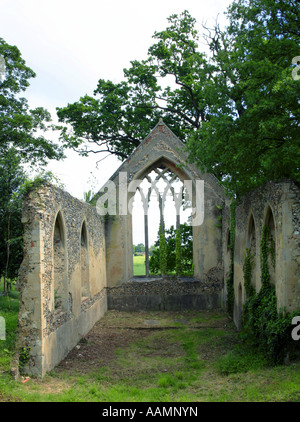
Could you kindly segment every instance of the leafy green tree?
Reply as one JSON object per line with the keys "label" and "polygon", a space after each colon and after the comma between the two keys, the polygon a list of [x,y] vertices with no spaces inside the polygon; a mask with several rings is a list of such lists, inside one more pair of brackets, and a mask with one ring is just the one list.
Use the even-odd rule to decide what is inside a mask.
{"label": "leafy green tree", "polygon": [[0,229],[0,276],[4,278],[4,290],[9,279],[12,279],[16,277],[22,258],[22,239],[23,229],[21,221],[22,209],[22,196],[19,189],[26,180],[26,176],[20,164],[20,160],[13,150],[9,150],[6,156],[0,156],[0,218],[1,222]]}
{"label": "leafy green tree", "polygon": [[26,99],[21,97],[21,95],[29,85],[29,79],[35,77],[35,73],[27,66],[17,47],[9,45],[0,37],[0,50],[1,62],[5,61],[5,77],[0,79],[0,154],[3,158],[12,147],[14,152],[23,162],[35,164],[37,163],[44,164],[50,159],[59,159],[63,157],[62,149],[52,141],[46,139],[42,134],[46,129],[51,120],[50,113],[41,107],[30,110]]}
{"label": "leafy green tree", "polygon": [[24,170],[22,165],[20,156],[11,147],[5,156],[0,155],[0,255],[0,275],[4,280],[4,290],[7,290],[8,284],[18,276],[18,271],[23,258],[23,225],[21,220],[22,216],[22,208],[24,196],[31,190],[40,186],[45,182],[50,182],[53,184],[60,185],[60,183],[54,175],[50,172],[45,172],[37,176],[33,179],[30,179]]}
{"label": "leafy green tree", "polygon": [[[168,19],[170,26],[164,31],[155,33],[154,38],[157,42],[148,50],[148,58],[142,61],[132,60],[130,69],[124,69],[124,81],[117,83],[100,79],[93,96],[86,95],[78,101],[63,108],[57,108],[58,120],[72,126],[61,126],[61,137],[66,147],[71,147],[85,155],[91,152],[108,152],[116,155],[122,160],[126,159],[129,155],[149,133],[161,117],[184,142],[191,132],[200,127],[202,119],[206,118],[208,107],[205,97],[206,83],[212,71],[212,66],[208,65],[204,54],[197,51],[198,34],[195,28],[196,21],[185,11],[181,16],[173,15]],[[167,81],[172,87],[166,85],[163,80]]]}
{"label": "leafy green tree", "polygon": [[152,256],[154,251],[157,249],[155,245],[151,245],[149,248],[149,256],[151,257]]}
{"label": "leafy green tree", "polygon": [[[179,237],[176,229],[172,225],[169,229],[165,230],[165,257],[166,255],[165,273],[171,273],[175,271],[189,275],[192,274],[193,262],[193,249],[192,226],[185,224],[180,224],[181,244],[180,252],[181,260],[181,268],[179,269],[176,257],[176,242],[178,242]],[[161,271],[160,254],[160,246],[161,242],[159,234],[155,244],[155,248],[149,261],[149,268],[152,273],[156,274]],[[178,245],[177,250],[178,252]]]}
{"label": "leafy green tree", "polygon": [[213,91],[214,99],[210,107],[210,118],[204,122],[197,132],[192,135],[188,146],[191,154],[191,159],[197,162],[202,168],[214,173],[228,188],[231,193],[240,195],[272,179],[276,180],[287,177],[299,180],[300,147],[299,142],[299,126],[300,108],[299,103],[300,83],[292,78],[292,58],[299,55],[299,26],[300,4],[291,0],[237,0],[232,3],[228,10],[229,25],[225,32],[216,27],[209,38],[215,70]]}
{"label": "leafy green tree", "polygon": [[10,45],[0,38],[1,73],[0,78],[0,223],[0,275],[7,281],[16,277],[23,255],[22,239],[23,229],[21,221],[23,196],[34,184],[47,179],[47,175],[36,177],[34,181],[29,180],[22,167],[22,163],[44,165],[50,159],[59,159],[63,157],[62,149],[53,142],[46,139],[42,134],[48,129],[51,120],[49,112],[41,107],[30,109],[27,100],[21,96],[29,85],[29,80],[36,75],[25,63],[18,48]]}
{"label": "leafy green tree", "polygon": [[299,106],[300,82],[292,78],[292,59],[299,54],[299,3],[292,0],[235,0],[228,10],[229,26],[222,31],[218,26],[206,29],[204,38],[210,46],[210,53],[206,55],[200,50],[200,35],[194,18],[186,11],[179,15],[169,16],[167,29],[154,34],[154,43],[148,50],[148,58],[142,61],[133,60],[129,69],[124,69],[124,81],[117,83],[100,79],[93,96],[82,97],[79,101],[57,110],[60,121],[71,125],[71,131],[66,127],[61,127],[61,136],[65,146],[73,148],[84,153],[106,151],[124,160],[145,137],[161,117],[187,145],[191,160],[204,170],[213,173],[227,188],[229,193],[239,196],[271,179],[291,178],[299,180]]}
{"label": "leafy green tree", "polygon": [[139,244],[135,246],[135,252],[139,253],[143,253],[145,252],[145,248],[144,244],[140,243]]}

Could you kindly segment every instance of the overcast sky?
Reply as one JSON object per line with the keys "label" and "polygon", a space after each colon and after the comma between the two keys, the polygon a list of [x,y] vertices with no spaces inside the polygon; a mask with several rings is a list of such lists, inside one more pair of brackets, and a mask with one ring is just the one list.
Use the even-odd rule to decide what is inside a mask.
{"label": "overcast sky", "polygon": [[[55,109],[76,101],[85,94],[92,94],[100,78],[120,82],[123,77],[123,69],[130,66],[130,60],[141,60],[147,58],[147,50],[154,43],[152,37],[155,31],[163,30],[168,26],[167,18],[173,14],[179,14],[187,9],[200,25],[203,22],[213,24],[218,14],[220,24],[225,22],[223,13],[232,0],[153,0],[149,1],[125,0],[87,0],[83,1],[73,0],[0,0],[0,35],[7,43],[18,47],[27,65],[37,73],[25,95],[32,107],[42,106],[48,109],[55,120]],[[63,182],[67,191],[81,200],[84,192],[91,188],[96,192],[121,164],[116,158],[110,157],[101,162],[97,170],[95,163],[100,157],[81,158],[75,153],[68,153],[68,158],[60,163],[50,163],[49,167]]]}

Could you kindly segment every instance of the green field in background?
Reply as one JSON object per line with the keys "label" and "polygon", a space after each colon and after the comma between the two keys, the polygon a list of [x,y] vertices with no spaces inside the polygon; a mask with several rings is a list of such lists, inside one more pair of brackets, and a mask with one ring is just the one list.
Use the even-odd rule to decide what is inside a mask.
{"label": "green field in background", "polygon": [[146,274],[145,267],[145,256],[134,256],[133,259],[133,274],[136,276],[140,275],[144,275]]}

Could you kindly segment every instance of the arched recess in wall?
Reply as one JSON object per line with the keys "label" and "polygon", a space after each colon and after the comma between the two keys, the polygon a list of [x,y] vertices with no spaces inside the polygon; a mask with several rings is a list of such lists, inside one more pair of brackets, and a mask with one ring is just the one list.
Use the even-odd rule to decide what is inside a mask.
{"label": "arched recess in wall", "polygon": [[83,221],[81,229],[80,242],[80,253],[81,275],[81,296],[82,300],[84,300],[90,297],[89,278],[89,256],[88,239],[88,235],[86,221]]}
{"label": "arched recess in wall", "polygon": [[226,259],[230,264],[231,256],[231,233],[229,228],[228,227],[226,234]]}
{"label": "arched recess in wall", "polygon": [[63,217],[61,211],[59,211],[56,217],[54,226],[53,237],[53,281],[54,279],[53,288],[53,310],[67,310],[69,298],[68,299],[67,278],[67,271],[66,248],[66,238],[64,225],[63,221]]}
{"label": "arched recess in wall", "polygon": [[257,247],[256,232],[256,228],[254,218],[252,213],[251,212],[249,219],[247,234],[246,247],[248,249],[251,259],[252,263],[251,282],[252,286],[256,289],[256,278],[257,256]]}
{"label": "arched recess in wall", "polygon": [[231,229],[227,228],[225,237],[225,241],[224,260],[225,280],[227,280],[229,276],[231,268],[231,255],[230,234],[230,230]]}
{"label": "arched recess in wall", "polygon": [[275,273],[276,259],[275,261],[276,253],[276,237],[275,222],[273,213],[271,208],[269,204],[266,209],[265,215],[264,224],[268,229],[268,242],[269,250],[268,263],[270,278],[270,283],[275,285],[276,283]]}

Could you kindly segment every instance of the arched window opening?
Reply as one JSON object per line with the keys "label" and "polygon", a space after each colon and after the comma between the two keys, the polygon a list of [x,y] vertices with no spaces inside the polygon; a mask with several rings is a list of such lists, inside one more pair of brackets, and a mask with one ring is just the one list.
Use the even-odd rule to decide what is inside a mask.
{"label": "arched window opening", "polygon": [[255,225],[253,215],[251,214],[248,227],[247,242],[247,248],[249,249],[252,256],[256,256],[256,240]]}
{"label": "arched window opening", "polygon": [[[161,274],[160,260],[159,255],[160,241],[159,232],[163,235],[166,240],[167,273],[174,274],[180,272],[186,274],[189,268],[192,276],[193,260],[191,214],[191,201],[185,191],[183,182],[164,164],[160,164],[157,168],[152,168],[140,184],[134,196],[132,211],[133,233],[133,258],[134,276],[140,275]],[[179,251],[181,253],[182,269],[176,268],[176,255],[178,260]],[[181,236],[181,243],[179,239]]]}
{"label": "arched window opening", "polygon": [[55,223],[54,232],[54,245],[59,247],[64,247],[64,237],[62,220],[61,213],[59,212],[56,219]]}
{"label": "arched window opening", "polygon": [[257,255],[256,249],[257,247],[256,237],[255,224],[253,214],[251,214],[250,217],[248,227],[247,236],[247,240],[246,245],[248,257],[250,259],[251,269],[251,283],[254,288],[256,288],[256,269],[257,261],[256,263]]}
{"label": "arched window opening", "polygon": [[275,258],[276,254],[276,242],[275,223],[273,213],[269,205],[266,213],[265,224],[266,228],[267,226],[267,231],[268,237],[267,239],[269,252],[268,257],[268,265],[270,277],[270,283],[274,284],[274,286],[276,282],[275,273],[275,268],[276,262]]}
{"label": "arched window opening", "polygon": [[85,220],[82,225],[81,234],[81,246],[87,249],[87,232]]}
{"label": "arched window opening", "polygon": [[231,270],[232,259],[231,258],[231,245],[230,232],[229,227],[226,232],[225,242],[224,259],[224,264],[225,278],[226,280],[229,278]]}
{"label": "arched window opening", "polygon": [[53,256],[54,278],[54,308],[55,310],[59,309],[64,310],[67,308],[67,304],[66,279],[65,239],[62,216],[60,212],[57,215],[54,228],[53,237]]}
{"label": "arched window opening", "polygon": [[90,296],[89,281],[89,268],[88,245],[88,240],[86,222],[84,221],[82,225],[81,231],[80,244],[80,252],[81,274],[81,294],[82,300],[86,300]]}

